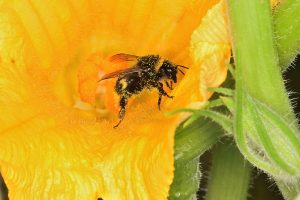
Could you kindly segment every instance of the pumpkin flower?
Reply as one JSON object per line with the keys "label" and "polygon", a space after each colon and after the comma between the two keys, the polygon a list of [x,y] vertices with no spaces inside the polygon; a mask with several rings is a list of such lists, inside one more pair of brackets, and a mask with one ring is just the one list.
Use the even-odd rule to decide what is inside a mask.
{"label": "pumpkin flower", "polygon": [[[212,95],[206,88],[219,86],[226,79],[227,65],[230,55],[229,38],[227,34],[224,2],[216,0],[204,0],[186,1],[178,0],[168,1],[138,0],[134,1],[60,0],[45,1],[33,0],[5,0],[0,3],[0,137],[0,170],[9,191],[9,199],[106,199],[167,199],[170,186],[173,179],[174,166],[173,150],[175,129],[184,116],[166,117],[165,112],[180,108],[199,107]],[[125,53],[139,55],[159,54],[177,64],[189,67],[180,78],[173,91],[167,90],[170,95],[175,95],[174,99],[163,98],[160,112],[157,107],[157,90],[145,91],[131,98],[127,107],[125,119],[117,129],[112,128],[118,120],[119,98],[114,91],[115,78],[97,83],[102,75],[127,67],[133,63],[113,63],[109,61],[110,56],[118,53]]]}

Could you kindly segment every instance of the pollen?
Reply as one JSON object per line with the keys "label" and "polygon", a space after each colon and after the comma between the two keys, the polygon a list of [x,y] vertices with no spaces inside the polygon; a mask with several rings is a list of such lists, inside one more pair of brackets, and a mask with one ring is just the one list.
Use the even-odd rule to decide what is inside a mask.
{"label": "pollen", "polygon": [[122,86],[122,90],[126,89],[127,85],[127,83],[123,78],[121,81],[120,79],[120,83]]}

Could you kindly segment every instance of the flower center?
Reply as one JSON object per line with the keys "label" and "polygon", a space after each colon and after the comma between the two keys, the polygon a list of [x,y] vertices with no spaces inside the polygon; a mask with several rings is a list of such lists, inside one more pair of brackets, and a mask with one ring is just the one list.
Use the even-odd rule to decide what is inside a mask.
{"label": "flower center", "polygon": [[110,79],[99,81],[103,75],[117,70],[126,66],[122,63],[117,66],[113,65],[109,60],[110,55],[105,55],[98,52],[91,55],[80,64],[77,75],[78,79],[78,85],[79,101],[76,102],[75,107],[85,110],[89,110],[93,109],[95,111],[99,114],[117,113],[119,109],[118,101],[119,99],[118,95],[114,92],[115,79]]}

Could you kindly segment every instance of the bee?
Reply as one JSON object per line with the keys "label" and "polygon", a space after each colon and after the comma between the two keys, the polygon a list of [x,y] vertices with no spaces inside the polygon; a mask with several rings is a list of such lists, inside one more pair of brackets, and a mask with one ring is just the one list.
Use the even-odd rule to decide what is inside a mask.
{"label": "bee", "polygon": [[162,58],[158,55],[153,55],[139,56],[121,53],[119,53],[110,57],[110,61],[115,63],[122,62],[132,61],[136,61],[136,64],[129,68],[117,71],[104,75],[98,82],[108,79],[113,78],[118,78],[115,85],[115,89],[116,93],[120,96],[119,107],[120,105],[119,117],[119,121],[114,127],[116,129],[123,120],[125,116],[126,108],[127,103],[129,98],[133,95],[141,93],[145,89],[157,89],[158,93],[158,109],[160,110],[161,101],[163,96],[173,99],[174,96],[170,96],[163,88],[163,81],[169,89],[173,90],[173,83],[177,83],[177,75],[179,71],[182,75],[186,74],[179,68],[190,69],[184,66],[175,64],[168,60]]}

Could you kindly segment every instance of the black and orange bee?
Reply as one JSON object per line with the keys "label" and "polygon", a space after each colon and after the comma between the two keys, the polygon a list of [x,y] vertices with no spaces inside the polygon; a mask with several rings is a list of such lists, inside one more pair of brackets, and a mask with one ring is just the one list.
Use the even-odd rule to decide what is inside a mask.
{"label": "black and orange bee", "polygon": [[154,55],[138,56],[121,53],[119,54],[113,55],[110,59],[111,62],[136,61],[136,63],[131,67],[126,69],[120,70],[105,75],[97,82],[107,79],[114,78],[118,78],[115,85],[115,90],[120,97],[120,101],[119,122],[113,128],[117,128],[124,118],[127,104],[129,98],[133,95],[138,94],[145,89],[151,89],[156,88],[158,91],[158,108],[160,111],[160,106],[163,95],[169,98],[173,98],[173,96],[168,95],[163,88],[163,81],[169,89],[173,90],[173,82],[176,83],[177,81],[177,75],[178,71],[184,75],[184,72],[180,68],[188,69],[189,68],[184,66],[175,64],[168,60],[162,58],[158,55]]}

